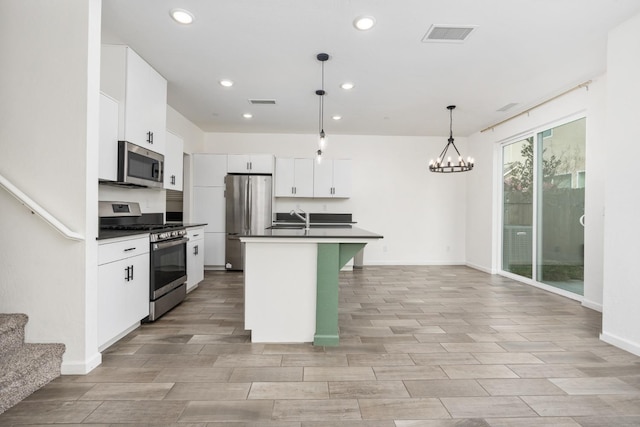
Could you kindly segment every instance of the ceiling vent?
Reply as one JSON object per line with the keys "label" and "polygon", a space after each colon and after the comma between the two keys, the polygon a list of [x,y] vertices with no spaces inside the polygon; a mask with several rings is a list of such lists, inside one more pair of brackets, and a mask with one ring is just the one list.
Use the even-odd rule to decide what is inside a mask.
{"label": "ceiling vent", "polygon": [[509,103],[498,109],[497,111],[502,112],[504,112],[518,105],[518,103]]}
{"label": "ceiling vent", "polygon": [[277,102],[273,99],[249,99],[249,102],[254,105],[275,105],[276,103]]}
{"label": "ceiling vent", "polygon": [[464,26],[442,25],[432,25],[421,41],[426,43],[431,42],[437,42],[460,43],[464,42],[468,38],[471,33],[478,26]]}

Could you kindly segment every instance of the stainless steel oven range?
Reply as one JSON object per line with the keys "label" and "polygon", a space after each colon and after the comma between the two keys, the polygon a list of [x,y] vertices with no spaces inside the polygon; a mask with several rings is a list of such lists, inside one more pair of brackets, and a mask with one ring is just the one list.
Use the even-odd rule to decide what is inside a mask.
{"label": "stainless steel oven range", "polygon": [[150,310],[149,321],[155,320],[179,303],[185,298],[186,294],[187,267],[186,262],[186,247],[188,239],[184,228],[157,231],[150,233]]}
{"label": "stainless steel oven range", "polygon": [[100,232],[115,237],[120,233],[129,233],[133,231],[149,232],[150,240],[150,252],[149,317],[144,321],[154,321],[180,303],[186,297],[187,265],[186,247],[188,240],[185,227],[181,224],[172,223],[168,224],[163,223],[163,213],[142,214],[138,203],[132,202],[121,202],[99,201],[99,212]]}

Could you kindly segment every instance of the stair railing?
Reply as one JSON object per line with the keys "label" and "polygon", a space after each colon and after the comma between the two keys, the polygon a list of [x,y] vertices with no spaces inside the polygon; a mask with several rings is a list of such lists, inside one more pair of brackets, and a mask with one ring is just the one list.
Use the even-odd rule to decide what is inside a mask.
{"label": "stair railing", "polygon": [[20,190],[7,179],[0,174],[0,186],[4,187],[7,191],[26,207],[34,214],[36,214],[47,223],[66,238],[72,240],[81,241],[85,240],[83,236],[71,230],[63,224],[36,202]]}

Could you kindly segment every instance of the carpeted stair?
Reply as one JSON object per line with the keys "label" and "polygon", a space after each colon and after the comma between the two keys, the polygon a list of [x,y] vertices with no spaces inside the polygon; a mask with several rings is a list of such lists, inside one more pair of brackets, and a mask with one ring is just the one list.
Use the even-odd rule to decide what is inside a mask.
{"label": "carpeted stair", "polygon": [[61,374],[62,356],[65,350],[64,344],[34,344],[24,343],[24,328],[29,318],[24,314],[0,314],[0,414],[16,404]]}

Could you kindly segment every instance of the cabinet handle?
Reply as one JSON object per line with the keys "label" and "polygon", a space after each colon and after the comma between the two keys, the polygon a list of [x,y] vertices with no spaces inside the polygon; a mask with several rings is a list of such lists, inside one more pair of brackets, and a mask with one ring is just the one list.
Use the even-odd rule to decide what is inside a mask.
{"label": "cabinet handle", "polygon": [[199,249],[198,245],[195,245],[194,248],[194,255],[198,255],[199,251]]}
{"label": "cabinet handle", "polygon": [[252,162],[249,162],[249,169],[252,170]]}
{"label": "cabinet handle", "polygon": [[175,175],[171,175],[171,184],[174,185],[176,184],[176,177]]}
{"label": "cabinet handle", "polygon": [[199,234],[194,234],[193,236],[194,238],[199,236]]}
{"label": "cabinet handle", "polygon": [[124,249],[124,252],[128,252],[136,249],[136,247],[132,247],[130,248]]}
{"label": "cabinet handle", "polygon": [[133,280],[134,278],[134,267],[132,264],[130,267],[130,280]]}
{"label": "cabinet handle", "polygon": [[246,169],[249,170],[250,170],[250,162],[246,162]]}
{"label": "cabinet handle", "polygon": [[127,266],[125,269],[126,275],[125,277],[125,281],[130,281],[130,266]]}
{"label": "cabinet handle", "polygon": [[151,144],[153,144],[153,132],[149,131],[147,133],[147,142]]}

